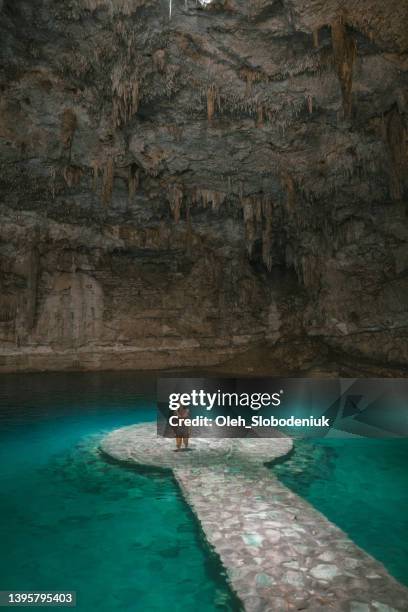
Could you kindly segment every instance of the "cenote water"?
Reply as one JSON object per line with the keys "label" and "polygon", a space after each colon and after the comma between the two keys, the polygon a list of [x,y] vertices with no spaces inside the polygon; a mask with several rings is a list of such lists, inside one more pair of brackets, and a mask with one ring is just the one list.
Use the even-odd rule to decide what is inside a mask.
{"label": "cenote water", "polygon": [[0,590],[73,590],[77,592],[77,610],[105,612],[142,610],[148,612],[196,610],[200,612],[237,609],[237,604],[227,585],[217,558],[207,549],[196,522],[169,473],[141,473],[107,461],[98,453],[98,442],[104,433],[121,426],[155,419],[154,378],[124,374],[18,375],[0,376]]}
{"label": "cenote water", "polygon": [[[170,474],[157,472],[142,472],[107,461],[98,451],[98,442],[105,433],[121,426],[155,419],[155,378],[131,373],[114,374],[61,374],[0,376],[0,590],[76,590],[78,599],[77,610],[106,612],[137,610],[151,612],[196,610],[201,612],[238,610],[238,605],[229,589],[217,558],[206,545],[195,520]],[[306,499],[349,534],[354,541],[383,563],[396,578],[408,584],[408,441],[360,440],[321,440],[313,442],[298,442],[293,456],[273,468],[283,482]]]}
{"label": "cenote water", "polygon": [[287,460],[272,468],[282,482],[304,498],[347,533],[354,542],[384,564],[390,573],[408,586],[408,440],[355,439],[323,439],[297,442],[294,453]]}

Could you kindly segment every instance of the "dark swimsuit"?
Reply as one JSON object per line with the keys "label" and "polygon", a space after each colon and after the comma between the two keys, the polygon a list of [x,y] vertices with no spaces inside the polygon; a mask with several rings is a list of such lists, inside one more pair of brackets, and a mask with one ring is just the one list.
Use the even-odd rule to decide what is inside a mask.
{"label": "dark swimsuit", "polygon": [[184,420],[190,416],[186,416],[188,417],[178,417],[178,423],[179,424],[174,427],[176,437],[188,437],[190,433],[190,431],[189,427],[184,424]]}

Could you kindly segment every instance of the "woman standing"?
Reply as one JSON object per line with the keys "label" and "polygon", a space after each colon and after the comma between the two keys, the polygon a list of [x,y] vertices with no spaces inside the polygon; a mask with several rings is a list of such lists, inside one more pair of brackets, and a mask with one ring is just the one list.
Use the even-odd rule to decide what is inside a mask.
{"label": "woman standing", "polygon": [[187,407],[180,406],[177,410],[178,423],[175,427],[176,443],[176,451],[180,451],[183,443],[185,449],[188,449],[189,440],[190,432],[190,427],[185,424],[185,420],[190,418],[190,413]]}

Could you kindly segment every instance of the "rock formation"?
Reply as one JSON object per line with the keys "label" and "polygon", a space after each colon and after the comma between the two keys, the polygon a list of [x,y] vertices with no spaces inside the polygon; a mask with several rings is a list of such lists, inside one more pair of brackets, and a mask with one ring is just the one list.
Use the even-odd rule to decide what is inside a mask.
{"label": "rock formation", "polygon": [[255,345],[268,346],[271,353],[282,344],[308,345],[312,340],[360,359],[387,365],[408,365],[408,131],[408,4],[404,0],[105,0],[1,0],[0,9],[0,369],[142,367],[151,368],[216,364]]}

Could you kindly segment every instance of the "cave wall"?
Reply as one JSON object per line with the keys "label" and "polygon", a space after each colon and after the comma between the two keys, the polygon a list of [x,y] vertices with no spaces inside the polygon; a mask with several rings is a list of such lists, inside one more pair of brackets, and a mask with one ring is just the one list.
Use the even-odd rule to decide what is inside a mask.
{"label": "cave wall", "polygon": [[215,0],[209,4],[188,0],[173,0],[170,13],[168,0],[3,0],[0,9],[0,369],[140,367],[152,368],[215,364],[260,343],[274,344],[314,338],[348,354],[389,364],[408,364],[408,237],[407,200],[408,5],[398,0],[327,0]]}

